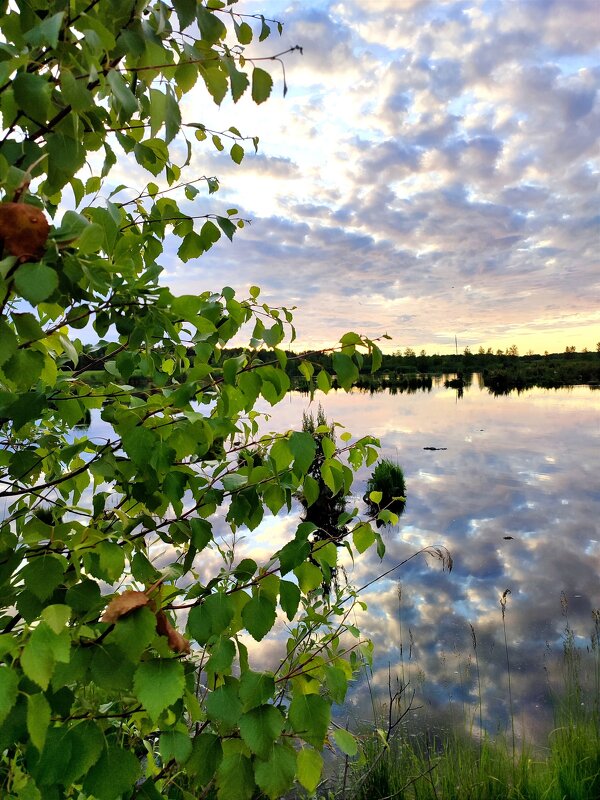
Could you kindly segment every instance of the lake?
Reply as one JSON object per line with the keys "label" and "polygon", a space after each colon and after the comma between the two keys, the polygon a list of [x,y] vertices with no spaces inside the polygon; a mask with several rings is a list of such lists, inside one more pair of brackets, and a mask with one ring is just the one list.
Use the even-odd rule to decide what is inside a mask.
{"label": "lake", "polygon": [[[311,401],[308,395],[293,391],[275,408],[260,406],[271,415],[264,429],[281,431],[301,428],[303,411],[316,411],[320,401],[329,419],[339,421],[355,437],[371,434],[381,439],[383,455],[398,460],[405,473],[408,504],[397,528],[383,531],[387,549],[382,561],[372,551],[345,565],[351,584],[362,587],[389,570],[394,571],[362,592],[369,608],[355,622],[375,643],[373,673],[351,687],[347,704],[337,714],[354,726],[373,720],[370,690],[378,703],[388,697],[388,676],[410,682],[404,697],[416,696],[406,720],[417,730],[463,725],[476,732],[479,722],[479,697],[475,655],[480,667],[482,725],[489,731],[506,730],[509,719],[506,652],[500,598],[507,589],[505,618],[516,728],[532,741],[543,741],[552,723],[552,702],[562,683],[561,660],[567,625],[581,654],[582,671],[592,672],[600,654],[598,647],[589,654],[594,609],[600,609],[600,391],[584,386],[554,390],[537,389],[495,397],[475,377],[462,396],[439,381],[430,390],[407,393],[330,392]],[[220,510],[213,525],[238,560],[247,556],[265,560],[296,533],[300,508],[290,514],[268,515],[253,533],[241,530],[232,536]],[[282,654],[283,636],[256,642],[248,640],[253,668],[273,668]],[[443,571],[437,559],[418,555],[399,569],[392,569],[425,546],[446,546],[455,562],[451,572]],[[219,554],[203,551],[196,564],[202,578],[213,577],[222,564]],[[362,499],[370,469],[359,471],[353,502],[364,510]],[[101,436],[104,424],[94,416],[93,433]],[[160,547],[154,551],[160,565]]]}
{"label": "lake", "polygon": [[[360,587],[428,545],[442,545],[449,549],[455,565],[449,573],[434,559],[420,556],[369,587],[362,595],[370,609],[356,621],[376,646],[370,687],[382,701],[387,697],[388,674],[411,681],[405,696],[415,691],[414,708],[407,717],[419,728],[468,718],[478,724],[479,700],[475,655],[479,663],[484,728],[505,730],[508,720],[507,664],[500,599],[507,588],[505,618],[517,733],[524,730],[530,740],[542,740],[551,724],[551,699],[561,684],[561,658],[568,625],[585,660],[594,628],[593,610],[600,608],[600,393],[586,386],[555,390],[536,389],[494,398],[475,378],[462,397],[439,382],[429,391],[408,394],[337,392],[319,396],[328,418],[342,423],[356,437],[370,433],[381,439],[383,455],[396,459],[404,470],[407,488],[407,507],[398,527],[384,532],[387,549],[383,562],[372,552],[347,565],[349,581]],[[269,518],[240,546],[243,552],[268,552],[275,542],[293,534],[295,518]],[[317,409],[306,394],[293,393],[273,410],[269,429],[299,428],[303,411]],[[368,688],[364,681],[351,689],[348,706],[339,712],[355,724],[373,718]],[[360,505],[369,469],[360,472],[355,501]],[[269,647],[259,656],[262,643],[255,656],[269,659]]]}

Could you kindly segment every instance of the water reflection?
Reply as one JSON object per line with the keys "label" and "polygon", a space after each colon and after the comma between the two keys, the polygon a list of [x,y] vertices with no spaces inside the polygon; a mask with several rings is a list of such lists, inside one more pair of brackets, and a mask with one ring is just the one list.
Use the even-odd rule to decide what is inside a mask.
{"label": "water reflection", "polygon": [[[508,714],[506,664],[499,597],[510,588],[506,619],[516,723],[533,737],[546,731],[550,723],[550,694],[558,684],[558,666],[567,620],[584,652],[592,629],[592,609],[600,607],[600,394],[586,387],[556,390],[538,389],[494,397],[475,376],[457,403],[456,389],[444,387],[445,376],[423,391],[335,392],[319,397],[328,418],[342,423],[356,437],[369,433],[382,439],[383,454],[403,466],[408,499],[399,529],[385,531],[387,551],[382,562],[373,551],[345,565],[352,584],[361,587],[427,545],[446,545],[455,560],[452,573],[444,572],[436,560],[419,556],[363,592],[370,609],[356,621],[375,644],[373,689],[387,697],[388,665],[416,691],[413,725],[425,727],[463,718],[465,707],[479,724],[475,655],[479,658],[483,722],[491,731],[506,726]],[[267,516],[256,531],[231,534],[221,509],[213,523],[240,560],[249,555],[262,562],[294,535],[301,508],[297,515]],[[264,407],[271,417],[266,427],[273,430],[300,429],[304,412],[318,410],[306,394],[292,393],[276,408]],[[274,666],[281,654],[281,640],[248,641],[254,668]],[[372,718],[370,698],[364,684],[350,691],[350,707],[339,711],[357,720]],[[204,550],[198,570],[207,581],[222,565],[219,554]],[[360,471],[352,500],[361,507],[370,468]],[[91,426],[95,437],[107,436],[105,423],[95,418]],[[470,623],[478,643],[475,653]],[[161,552],[155,552],[160,567]]]}
{"label": "water reflection", "polygon": [[[429,392],[399,394],[332,393],[321,400],[328,418],[342,422],[356,437],[368,432],[381,438],[384,454],[399,461],[406,475],[407,507],[399,530],[387,531],[387,552],[382,562],[372,553],[346,566],[353,585],[363,585],[426,545],[443,544],[453,553],[454,570],[447,574],[429,559],[417,558],[364,592],[370,610],[357,622],[375,642],[374,686],[387,691],[388,669],[408,675],[423,707],[415,714],[424,726],[454,713],[466,703],[474,710],[478,701],[474,667],[473,631],[476,637],[483,697],[483,718],[488,728],[502,727],[507,719],[506,663],[499,598],[506,588],[511,590],[505,614],[517,726],[525,726],[533,737],[549,724],[549,687],[554,678],[553,661],[562,649],[566,621],[576,633],[575,643],[585,647],[593,626],[592,609],[600,607],[600,483],[600,398],[587,387],[558,390],[534,390],[494,398],[475,380],[457,404],[454,390],[435,385]],[[296,393],[273,411],[272,428],[297,427],[310,400]],[[369,715],[370,702],[364,690],[351,693],[357,719]],[[269,540],[273,541],[276,525],[269,521]],[[356,502],[360,504],[364,483],[358,486]],[[367,470],[358,477],[366,482]]]}

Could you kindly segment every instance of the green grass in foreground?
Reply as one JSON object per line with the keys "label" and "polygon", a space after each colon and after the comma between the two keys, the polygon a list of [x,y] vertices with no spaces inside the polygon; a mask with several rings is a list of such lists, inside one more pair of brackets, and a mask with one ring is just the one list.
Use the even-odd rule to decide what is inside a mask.
{"label": "green grass in foreground", "polygon": [[407,725],[399,724],[410,705],[405,703],[403,714],[399,694],[392,699],[396,722],[385,707],[381,719],[376,719],[373,731],[362,736],[363,756],[354,762],[340,760],[336,765],[337,778],[317,795],[322,800],[600,800],[600,611],[595,611],[591,644],[583,651],[576,647],[574,637],[568,622],[565,628],[560,690],[553,693],[554,725],[543,748],[530,746],[527,742],[515,743],[510,729],[505,735],[476,737],[465,732],[473,729],[472,719],[468,717],[444,738],[427,733],[410,735]]}
{"label": "green grass in foreground", "polygon": [[[586,724],[568,725],[553,732],[550,738],[550,751],[545,757],[533,755],[526,747],[518,753],[514,763],[509,742],[485,738],[480,744],[465,737],[452,735],[442,742],[427,742],[423,739],[411,742],[395,737],[386,749],[374,737],[365,746],[366,766],[354,770],[347,783],[345,796],[354,800],[381,800],[389,798],[420,800],[597,800],[600,796],[600,743],[596,724],[590,721]],[[341,793],[333,792],[333,797],[343,797]]]}

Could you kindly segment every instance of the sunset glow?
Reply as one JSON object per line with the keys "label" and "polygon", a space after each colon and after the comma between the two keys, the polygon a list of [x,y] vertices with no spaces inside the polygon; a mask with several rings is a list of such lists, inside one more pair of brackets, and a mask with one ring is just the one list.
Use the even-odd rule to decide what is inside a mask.
{"label": "sunset glow", "polygon": [[201,121],[220,130],[235,124],[244,135],[260,135],[258,155],[249,149],[240,167],[205,144],[192,157],[197,173],[220,176],[222,191],[215,197],[225,210],[233,205],[252,222],[231,244],[223,242],[196,261],[181,265],[173,253],[165,259],[168,283],[181,292],[231,285],[243,292],[253,283],[262,287],[265,302],[297,307],[298,347],[331,345],[348,328],[374,336],[390,333],[389,351],[408,346],[433,352],[452,352],[455,346],[505,348],[516,342],[520,352],[564,351],[566,345],[594,349],[600,337],[597,204],[599,107],[597,90],[600,17],[595,0],[499,0],[336,2],[286,3],[269,0],[260,6],[240,1],[235,10],[275,16],[285,23],[283,37],[249,45],[246,56],[267,56],[299,44],[304,51],[283,56],[289,92],[284,99],[280,64],[269,64],[276,82],[270,101],[256,109],[247,98],[212,109],[203,104]]}

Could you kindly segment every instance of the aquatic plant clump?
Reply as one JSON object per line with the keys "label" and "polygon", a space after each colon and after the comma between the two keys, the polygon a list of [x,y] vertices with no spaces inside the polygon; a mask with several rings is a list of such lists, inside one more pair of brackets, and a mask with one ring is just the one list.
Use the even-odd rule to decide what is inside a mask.
{"label": "aquatic plant clump", "polygon": [[404,512],[406,504],[406,488],[403,470],[398,463],[390,459],[381,459],[376,465],[367,483],[367,491],[364,499],[371,512],[375,513],[381,509],[385,509],[398,517]]}
{"label": "aquatic plant clump", "polygon": [[305,492],[299,493],[298,498],[304,510],[303,519],[317,527],[315,538],[337,541],[342,540],[348,531],[346,527],[339,522],[340,517],[346,510],[346,492],[342,489],[335,492],[326,484],[322,474],[322,468],[326,458],[327,444],[332,445],[335,441],[335,427],[327,420],[323,407],[319,404],[316,416],[311,413],[303,413],[302,431],[313,436],[316,446],[315,455],[307,471],[307,475],[314,479],[316,491],[309,499]]}

